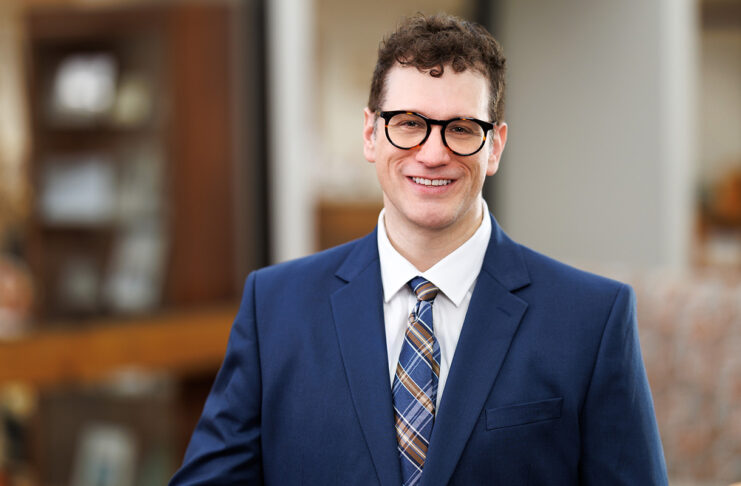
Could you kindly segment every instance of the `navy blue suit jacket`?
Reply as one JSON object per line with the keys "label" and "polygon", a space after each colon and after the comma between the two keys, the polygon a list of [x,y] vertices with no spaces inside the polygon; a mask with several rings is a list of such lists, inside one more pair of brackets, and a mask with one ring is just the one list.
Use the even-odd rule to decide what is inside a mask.
{"label": "navy blue suit jacket", "polygon": [[[425,485],[667,485],[663,454],[639,346],[633,291],[626,285],[577,270],[529,250],[508,238],[492,218],[492,235],[464,323],[435,422],[421,483]],[[375,231],[364,238],[312,256],[255,271],[248,277],[242,302],[230,336],[227,353],[181,466],[170,485],[268,484],[273,485],[401,485],[401,476],[395,436],[383,315],[383,295]]]}

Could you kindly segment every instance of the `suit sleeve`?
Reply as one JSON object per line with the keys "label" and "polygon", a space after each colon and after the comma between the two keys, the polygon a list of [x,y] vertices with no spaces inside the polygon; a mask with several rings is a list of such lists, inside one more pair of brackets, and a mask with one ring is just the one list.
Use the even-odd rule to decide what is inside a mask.
{"label": "suit sleeve", "polygon": [[635,297],[631,288],[623,285],[618,292],[606,322],[588,390],[580,417],[581,436],[580,485],[664,485],[668,483],[663,452],[654,413],[653,403],[640,350],[635,309]]}
{"label": "suit sleeve", "polygon": [[182,466],[169,482],[170,486],[186,486],[224,484],[240,484],[255,485],[262,484],[261,431],[261,386],[259,353],[255,317],[255,272],[247,278],[240,308],[232,328],[224,361],[205,404],[203,412],[192,436]]}

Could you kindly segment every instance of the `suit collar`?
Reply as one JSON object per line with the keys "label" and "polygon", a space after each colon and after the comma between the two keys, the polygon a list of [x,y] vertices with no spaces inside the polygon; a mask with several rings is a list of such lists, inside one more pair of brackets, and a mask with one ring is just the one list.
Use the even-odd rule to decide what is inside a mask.
{"label": "suit collar", "polygon": [[357,241],[348,256],[338,269],[335,275],[347,283],[331,295],[331,307],[343,362],[356,413],[380,483],[384,486],[398,486],[401,482],[401,470],[397,450],[391,392],[388,377],[388,361],[383,313],[382,289],[375,232]]}
{"label": "suit collar", "polygon": [[529,284],[530,279],[520,246],[507,236],[492,217],[492,234],[483,264],[468,309],[435,422],[422,478],[422,486],[444,485],[448,483],[455,469],[488,397],[492,392],[497,376],[505,359],[528,304],[512,292]]}
{"label": "suit collar", "polygon": [[334,275],[346,282],[350,281],[365,269],[371,264],[378,261],[377,234],[377,229],[374,229],[371,233],[356,241],[353,245],[352,249],[348,255],[338,268]]}
{"label": "suit collar", "polygon": [[445,485],[450,479],[496,381],[497,376],[505,359],[528,304],[510,292],[488,272],[482,271],[477,281],[466,316],[435,421],[422,479],[422,486]]}
{"label": "suit collar", "polygon": [[[464,323],[436,420],[421,483],[426,486],[447,484],[452,475],[494,383],[528,304],[511,292],[530,284],[530,279],[520,246],[510,239],[490,215],[492,224],[491,237]],[[347,283],[331,296],[332,311],[346,373],[355,408],[381,485],[398,485],[402,481],[395,437],[383,314],[383,297],[375,229],[371,234],[357,241],[335,275]]]}
{"label": "suit collar", "polygon": [[513,291],[530,284],[530,278],[520,245],[513,241],[501,228],[494,217],[490,214],[492,225],[491,239],[482,266],[482,271],[487,273],[498,282],[508,291]]}

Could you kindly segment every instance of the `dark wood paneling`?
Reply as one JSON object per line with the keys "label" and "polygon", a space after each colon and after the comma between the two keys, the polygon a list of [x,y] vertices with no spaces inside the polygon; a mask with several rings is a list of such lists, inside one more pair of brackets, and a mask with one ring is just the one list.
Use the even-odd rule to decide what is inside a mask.
{"label": "dark wood paneling", "polygon": [[173,94],[178,103],[172,109],[171,181],[172,201],[172,250],[168,290],[170,302],[177,303],[234,297],[238,291],[234,287],[234,245],[232,185],[233,166],[230,95],[231,91],[229,11],[224,7],[193,4],[183,6],[174,11],[169,26],[171,44],[170,57]]}

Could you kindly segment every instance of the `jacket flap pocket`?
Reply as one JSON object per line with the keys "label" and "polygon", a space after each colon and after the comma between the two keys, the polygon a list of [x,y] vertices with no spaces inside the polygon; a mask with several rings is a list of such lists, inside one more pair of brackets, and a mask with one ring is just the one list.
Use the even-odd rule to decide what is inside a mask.
{"label": "jacket flap pocket", "polygon": [[487,430],[528,424],[553,419],[560,418],[562,409],[563,397],[549,399],[533,402],[515,404],[497,408],[486,410],[486,414]]}

